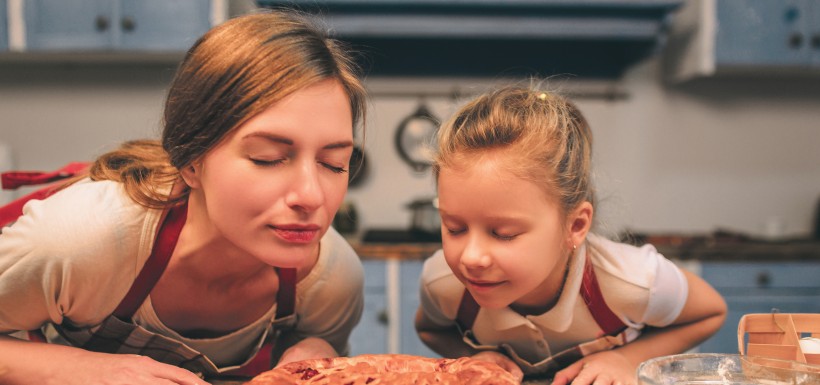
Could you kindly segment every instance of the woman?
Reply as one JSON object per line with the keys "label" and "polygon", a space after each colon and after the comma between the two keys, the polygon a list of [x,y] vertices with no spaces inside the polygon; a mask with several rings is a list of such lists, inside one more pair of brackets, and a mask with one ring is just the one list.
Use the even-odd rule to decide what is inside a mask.
{"label": "woman", "polygon": [[[345,354],[350,333],[362,311],[362,269],[354,250],[329,226],[346,192],[354,128],[364,115],[365,92],[343,50],[301,16],[283,11],[240,16],[210,30],[193,46],[182,63],[167,95],[162,141],[133,141],[99,158],[86,174],[49,198],[28,203],[22,216],[0,236],[0,384],[61,383],[202,384],[200,376],[253,375],[278,363]],[[4,335],[34,329],[27,341]]]}

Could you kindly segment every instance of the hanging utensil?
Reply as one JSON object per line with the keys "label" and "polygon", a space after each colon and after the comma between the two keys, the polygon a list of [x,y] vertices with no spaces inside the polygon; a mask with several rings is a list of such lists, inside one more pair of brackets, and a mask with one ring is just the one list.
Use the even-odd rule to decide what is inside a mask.
{"label": "hanging utensil", "polygon": [[436,147],[436,134],[438,130],[439,120],[428,109],[422,100],[415,112],[401,121],[397,129],[395,137],[395,146],[401,158],[417,172],[423,172],[432,165],[434,152]]}

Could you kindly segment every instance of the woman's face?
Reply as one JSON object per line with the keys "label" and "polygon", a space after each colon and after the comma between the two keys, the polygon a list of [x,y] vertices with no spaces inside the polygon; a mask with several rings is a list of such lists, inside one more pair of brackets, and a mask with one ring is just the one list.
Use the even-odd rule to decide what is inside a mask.
{"label": "woman's face", "polygon": [[347,95],[338,81],[325,80],[290,95],[237,128],[193,166],[196,181],[192,187],[192,200],[197,193],[203,199],[210,225],[230,243],[270,265],[281,267],[297,267],[309,265],[317,257],[319,241],[327,230],[346,193],[348,180],[347,169],[353,146],[351,109]]}
{"label": "woman's face", "polygon": [[467,288],[482,307],[501,308],[514,304],[523,308],[540,308],[551,302],[563,283],[568,250],[562,227],[564,223],[558,204],[534,183],[516,176],[504,167],[505,155],[503,150],[492,150],[484,156],[469,156],[452,167],[445,167],[440,170],[438,181],[438,195],[442,224],[443,249],[446,261],[457,277]]}

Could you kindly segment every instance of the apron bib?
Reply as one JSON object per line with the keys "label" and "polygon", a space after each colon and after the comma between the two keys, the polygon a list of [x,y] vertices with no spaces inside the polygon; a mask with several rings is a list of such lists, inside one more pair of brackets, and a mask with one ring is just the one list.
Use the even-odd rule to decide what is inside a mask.
{"label": "apron bib", "polygon": [[471,330],[480,307],[469,292],[465,290],[457,312],[456,325],[466,344],[474,349],[481,351],[500,351],[512,359],[522,370],[527,379],[542,378],[552,378],[556,372],[566,367],[588,355],[621,346],[637,337],[637,334],[628,333],[631,338],[627,338],[627,327],[606,304],[602,294],[590,259],[587,255],[580,289],[580,293],[593,318],[602,331],[601,335],[596,339],[579,344],[552,355],[538,362],[532,363],[519,356],[509,344],[492,345],[484,345],[479,343]]}
{"label": "apron bib", "polygon": [[[292,329],[296,324],[295,305],[296,268],[276,269],[280,279],[280,286],[277,296],[277,308],[275,318],[259,339],[249,359],[241,365],[219,368],[208,357],[179,341],[150,331],[130,321],[145,300],[165,270],[186,219],[187,206],[186,202],[163,211],[151,254],[126,295],[113,313],[100,324],[91,328],[79,328],[66,323],[51,326],[67,341],[73,346],[92,351],[116,354],[134,354],[147,356],[157,361],[184,368],[209,379],[245,377],[252,377],[273,367],[273,348],[281,332]],[[29,340],[47,342],[41,330],[29,331]]]}

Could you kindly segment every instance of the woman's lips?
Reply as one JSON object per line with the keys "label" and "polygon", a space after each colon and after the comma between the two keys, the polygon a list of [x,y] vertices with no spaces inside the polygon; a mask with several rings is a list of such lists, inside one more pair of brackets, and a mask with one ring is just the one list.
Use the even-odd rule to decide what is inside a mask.
{"label": "woman's lips", "polygon": [[275,226],[270,226],[275,234],[280,238],[289,243],[311,243],[319,233],[320,227],[315,225],[273,225]]}

